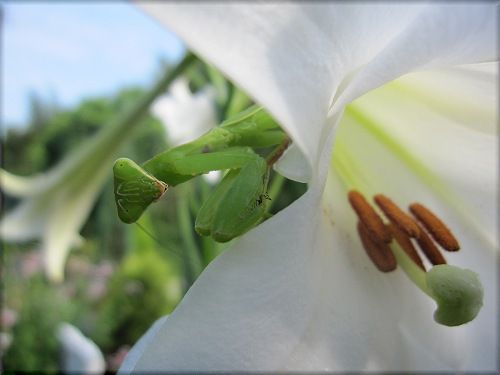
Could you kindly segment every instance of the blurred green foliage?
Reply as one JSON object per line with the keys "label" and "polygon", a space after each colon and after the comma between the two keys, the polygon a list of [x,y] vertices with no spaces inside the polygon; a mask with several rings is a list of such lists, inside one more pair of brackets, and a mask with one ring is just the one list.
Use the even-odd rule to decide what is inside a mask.
{"label": "blurred green foliage", "polygon": [[17,280],[23,283],[22,288],[14,288],[10,286],[4,297],[11,307],[16,307],[19,312],[18,319],[12,331],[13,341],[3,359],[3,366],[6,373],[33,372],[43,369],[47,372],[54,372],[58,371],[59,345],[55,334],[57,327],[60,322],[68,319],[71,307],[68,300],[54,289],[47,288],[45,282],[40,275],[29,280]]}
{"label": "blurred green foliage", "polygon": [[[117,270],[111,278],[107,295],[99,309],[100,313],[94,338],[97,344],[105,350],[115,349],[115,343],[133,345],[158,317],[171,312],[182,296],[182,287],[176,270],[168,260],[168,255],[159,248],[159,244],[147,233],[138,226],[133,226],[130,234],[134,243]],[[146,219],[150,218],[146,214]]]}

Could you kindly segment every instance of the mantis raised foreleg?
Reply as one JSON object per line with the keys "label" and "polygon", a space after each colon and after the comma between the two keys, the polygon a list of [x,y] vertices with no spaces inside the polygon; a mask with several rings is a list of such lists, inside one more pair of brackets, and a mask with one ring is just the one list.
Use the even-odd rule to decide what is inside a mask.
{"label": "mantis raised foreleg", "polygon": [[219,242],[224,242],[240,235],[261,221],[265,213],[265,201],[269,172],[271,164],[255,152],[251,147],[267,147],[287,143],[288,138],[267,113],[258,108],[252,108],[234,119],[225,122],[196,140],[164,152],[151,159],[141,167],[129,159],[118,159],[114,165],[115,185],[115,198],[120,219],[127,223],[135,222],[150,204],[161,197],[170,185],[174,186],[201,174],[216,170],[229,170],[210,198],[203,204],[197,216],[195,228],[201,235],[210,235]]}

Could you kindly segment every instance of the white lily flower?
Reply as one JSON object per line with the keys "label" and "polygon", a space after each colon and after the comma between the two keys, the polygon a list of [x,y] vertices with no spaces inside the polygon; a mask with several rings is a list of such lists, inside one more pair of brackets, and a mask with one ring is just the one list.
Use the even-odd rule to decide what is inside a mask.
{"label": "white lily flower", "polygon": [[216,115],[214,105],[214,97],[215,93],[208,87],[194,94],[190,90],[187,80],[182,77],[175,80],[170,87],[167,94],[160,97],[153,103],[152,112],[166,127],[170,142],[173,147],[193,140],[217,125]]}
{"label": "white lily flower", "polygon": [[79,231],[87,218],[107,177],[111,175],[111,168],[120,148],[131,136],[131,128],[140,123],[140,119],[157,96],[195,59],[189,54],[175,69],[167,73],[139,100],[93,137],[85,142],[49,171],[33,177],[18,177],[0,168],[0,187],[4,193],[24,199],[15,208],[4,217],[0,223],[0,236],[3,240],[17,242],[40,239],[47,275],[53,281],[62,281],[64,274],[64,264],[72,245],[80,241]]}
{"label": "white lily flower", "polygon": [[[384,4],[222,4],[141,4],[178,35],[195,51],[225,73],[275,116],[296,144],[281,162],[280,169],[285,175],[309,182],[308,192],[290,206],[234,242],[233,246],[211,263],[194,284],[175,311],[148,332],[121,371],[237,370],[268,371],[306,370],[355,371],[493,370],[496,365],[496,272],[494,258],[497,254],[495,212],[496,203],[497,139],[495,135],[497,64],[439,70],[451,66],[496,60],[496,7],[488,5]],[[485,290],[483,309],[472,323],[453,328],[438,325],[431,318],[436,304],[412,285],[401,270],[382,275],[368,259],[355,232],[356,219],[345,197],[352,185],[369,194],[382,191],[402,206],[417,200],[433,208],[458,234],[464,250],[449,256],[450,263],[478,271]]]}
{"label": "white lily flower", "polygon": [[95,343],[84,335],[78,328],[68,323],[61,323],[58,328],[57,333],[57,338],[61,344],[62,352],[62,372],[67,373],[98,374],[105,373],[106,365],[103,354]]}
{"label": "white lily flower", "polygon": [[[182,77],[175,80],[170,87],[167,94],[158,98],[153,104],[152,109],[152,113],[163,123],[167,130],[170,144],[174,147],[191,141],[197,138],[217,125],[216,113],[214,104],[215,94],[213,88],[207,87],[194,94],[190,90],[187,80]],[[219,181],[221,175],[220,171],[213,171],[203,175],[206,180],[211,183],[215,183]]]}
{"label": "white lily flower", "polygon": [[23,198],[19,204],[3,218],[0,224],[0,235],[4,241],[21,242],[36,239],[41,239],[41,248],[44,253],[44,261],[46,273],[50,280],[57,282],[62,281],[64,277],[64,266],[66,258],[71,248],[81,242],[79,231],[87,218],[102,186],[109,175],[112,164],[122,143],[122,139],[114,140],[109,131],[107,136],[93,139],[77,150],[48,172],[32,177],[21,177],[13,175],[0,169],[1,187],[6,194]]}

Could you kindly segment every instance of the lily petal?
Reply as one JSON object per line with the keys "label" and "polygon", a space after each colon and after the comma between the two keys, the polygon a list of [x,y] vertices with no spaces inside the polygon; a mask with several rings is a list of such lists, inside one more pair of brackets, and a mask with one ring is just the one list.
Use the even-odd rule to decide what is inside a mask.
{"label": "lily petal", "polygon": [[38,177],[23,177],[12,174],[0,168],[0,178],[2,190],[7,194],[17,197],[23,197],[32,195],[36,194],[35,186],[39,186],[41,182]]}
{"label": "lily petal", "polygon": [[[497,72],[478,78],[468,67],[460,69],[454,68],[438,71],[410,74],[379,89],[362,97],[349,106],[345,117],[351,122],[358,123],[360,119],[365,121],[363,126],[355,125],[349,130],[350,144],[362,143],[367,131],[376,132],[380,143],[397,154],[408,165],[418,170],[421,178],[433,186],[440,199],[455,210],[455,217],[462,218],[463,226],[481,234],[487,248],[494,249],[497,241],[497,230],[496,213],[498,165],[498,137],[492,132],[496,118],[495,103],[498,99],[496,83]],[[387,171],[386,166],[369,156],[375,151],[364,145],[356,149],[355,157],[375,174],[372,181],[383,180]],[[451,98],[457,100],[452,103],[448,90],[432,90],[433,86],[428,84],[429,80],[446,83],[449,88],[461,88]],[[472,92],[478,85],[481,89],[482,107],[475,107],[475,99]],[[390,194],[396,193],[400,186],[398,173],[394,173]],[[457,117],[457,113],[466,112],[469,107],[472,112],[476,109],[478,117],[463,116]],[[425,96],[413,86],[430,86]],[[487,69],[499,67],[497,63],[490,63]],[[480,108],[486,109],[479,113]]]}
{"label": "lily petal", "polygon": [[107,158],[101,159],[102,167],[93,170],[92,177],[88,179],[86,183],[77,184],[69,183],[59,191],[57,196],[50,201],[51,207],[45,218],[46,222],[42,238],[42,248],[45,252],[44,260],[47,273],[53,281],[62,281],[64,277],[64,266],[68,254],[74,244],[81,227],[85,222],[104,183],[109,176],[109,169],[113,161],[116,157],[116,151],[113,151]]}
{"label": "lily petal", "polygon": [[73,176],[63,180],[60,166],[50,171],[44,179],[46,181],[53,181],[37,191],[36,195],[27,197],[13,211],[8,213],[2,220],[0,227],[0,236],[7,241],[24,241],[42,238],[42,248],[45,254],[44,259],[47,274],[52,281],[62,281],[64,276],[64,266],[66,258],[72,246],[80,242],[79,230],[84,223],[105,180],[108,176],[110,167],[116,156],[117,149],[122,143],[116,142],[108,148],[107,155],[97,153],[93,158],[81,159],[81,165],[75,168]]}
{"label": "lily petal", "polygon": [[142,354],[147,344],[151,342],[151,341],[159,330],[160,327],[165,323],[168,318],[168,314],[158,319],[151,327],[140,339],[128,353],[123,363],[121,364],[120,371],[121,374],[130,373],[133,369],[138,359]]}
{"label": "lily petal", "polygon": [[96,374],[101,374],[105,372],[105,360],[103,355],[95,343],[83,335],[81,331],[73,325],[66,323],[61,323],[57,331],[57,337],[62,347],[62,367],[64,372],[71,373]]}

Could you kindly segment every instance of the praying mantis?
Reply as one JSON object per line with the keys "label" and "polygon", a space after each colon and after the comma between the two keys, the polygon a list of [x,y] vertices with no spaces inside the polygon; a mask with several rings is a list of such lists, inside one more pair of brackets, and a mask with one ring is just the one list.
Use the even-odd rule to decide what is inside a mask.
{"label": "praying mantis", "polygon": [[[195,229],[200,235],[211,236],[216,242],[226,242],[244,233],[262,221],[266,216],[266,200],[270,199],[267,192],[270,170],[272,166],[289,145],[290,140],[277,123],[262,107],[253,106],[225,121],[196,140],[162,152],[140,166],[130,159],[120,157],[113,166],[115,200],[119,217],[124,223],[132,223],[138,220],[147,207],[162,196],[170,186],[175,186],[202,174],[217,170],[228,170],[212,194],[202,205],[196,217]],[[273,151],[265,158],[253,149],[266,149],[274,147]]]}

